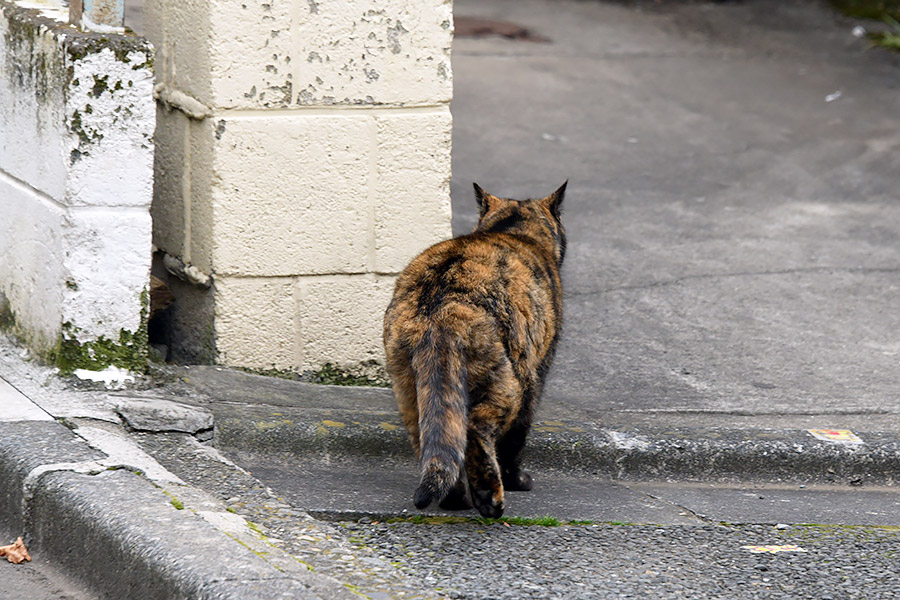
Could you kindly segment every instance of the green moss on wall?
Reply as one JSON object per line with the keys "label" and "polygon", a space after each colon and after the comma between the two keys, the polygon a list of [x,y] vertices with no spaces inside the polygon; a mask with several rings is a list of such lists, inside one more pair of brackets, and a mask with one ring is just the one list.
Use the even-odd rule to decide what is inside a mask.
{"label": "green moss on wall", "polygon": [[354,386],[390,387],[390,383],[384,370],[376,363],[368,363],[361,365],[356,369],[343,368],[331,363],[326,363],[317,371],[308,371],[303,374],[303,379],[312,383],[329,385]]}
{"label": "green moss on wall", "polygon": [[13,333],[15,328],[16,320],[10,304],[4,293],[0,292],[0,331],[8,333]]}
{"label": "green moss on wall", "polygon": [[61,374],[72,374],[77,368],[98,371],[104,369],[111,365],[140,373],[146,371],[147,355],[146,343],[141,344],[138,333],[120,329],[118,340],[114,341],[102,336],[96,340],[82,343],[75,338],[74,333],[75,329],[68,322],[58,346],[52,353],[50,361],[59,368]]}
{"label": "green moss on wall", "polygon": [[77,368],[97,371],[113,366],[140,373],[146,372],[148,359],[148,338],[147,327],[149,307],[149,294],[145,289],[140,296],[141,308],[140,325],[137,331],[133,332],[121,329],[117,340],[111,340],[102,335],[95,341],[78,342],[77,335],[81,329],[68,322],[64,324],[59,342],[48,358],[49,362],[59,368],[61,374],[66,375],[73,373]]}

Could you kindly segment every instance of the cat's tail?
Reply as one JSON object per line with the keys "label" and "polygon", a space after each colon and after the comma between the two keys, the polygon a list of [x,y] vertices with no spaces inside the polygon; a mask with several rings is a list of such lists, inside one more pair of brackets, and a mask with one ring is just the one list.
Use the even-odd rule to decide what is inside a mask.
{"label": "cat's tail", "polygon": [[435,329],[428,329],[414,353],[413,368],[416,375],[416,388],[419,416],[421,479],[414,498],[415,507],[422,509],[434,502],[443,500],[456,483],[464,467],[468,420],[467,374],[464,356],[460,343],[452,333]]}

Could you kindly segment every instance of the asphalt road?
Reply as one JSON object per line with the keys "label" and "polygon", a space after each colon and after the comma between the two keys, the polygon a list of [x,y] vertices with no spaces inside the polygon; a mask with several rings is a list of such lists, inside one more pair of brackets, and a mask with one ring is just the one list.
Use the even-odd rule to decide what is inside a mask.
{"label": "asphalt road", "polygon": [[[0,560],[0,595],[5,600],[94,600],[100,597],[74,581],[60,569],[48,564],[39,556],[32,556],[33,561],[20,564],[11,564],[4,558]],[[9,544],[15,540],[7,536],[4,540],[9,539]],[[2,545],[8,543],[3,540]]]}
{"label": "asphalt road", "polygon": [[[840,598],[896,598],[898,583],[896,550],[900,535],[896,530],[807,526],[779,529],[769,525],[723,525],[655,527],[613,524],[551,527],[468,524],[442,525],[396,523],[388,524],[346,525],[347,531],[358,539],[359,547],[371,547],[412,576],[454,598],[478,599],[567,598],[705,598],[807,598],[820,600]],[[772,551],[757,554],[761,546],[769,546]]]}
{"label": "asphalt road", "polygon": [[477,216],[471,181],[493,193],[517,198],[544,195],[569,178],[563,218],[570,238],[563,271],[565,328],[540,415],[605,422],[622,415],[651,414],[663,421],[691,414],[778,415],[771,422],[796,414],[878,414],[897,423],[900,341],[900,210],[896,195],[900,158],[900,59],[852,36],[852,26],[821,2],[761,0],[723,3],[663,2],[630,3],[526,0],[456,0],[454,14],[512,21],[552,40],[548,44],[496,38],[456,39],[453,50],[454,122],[452,192],[455,234],[471,231]]}
{"label": "asphalt road", "polygon": [[[536,473],[535,491],[510,494],[510,514],[527,520],[489,523],[476,519],[475,513],[422,513],[412,508],[409,494],[415,478],[410,465],[366,462],[358,457],[334,456],[327,463],[301,456],[287,459],[227,452],[240,468],[197,452],[196,442],[183,434],[140,435],[142,446],[176,475],[226,502],[229,509],[253,522],[274,546],[287,550],[319,573],[332,576],[368,598],[463,598],[473,600],[539,598],[579,599],[660,598],[833,598],[895,598],[899,588],[900,494],[894,489],[754,485],[688,484],[673,482],[617,482],[575,473]],[[558,519],[558,526],[539,525],[535,518],[548,515]]]}

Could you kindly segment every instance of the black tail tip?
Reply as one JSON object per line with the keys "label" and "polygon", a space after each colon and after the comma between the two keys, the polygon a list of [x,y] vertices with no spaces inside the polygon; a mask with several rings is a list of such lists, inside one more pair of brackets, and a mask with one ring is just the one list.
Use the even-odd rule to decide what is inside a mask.
{"label": "black tail tip", "polygon": [[420,485],[417,489],[414,496],[414,504],[417,509],[424,509],[433,503],[435,495],[433,491],[429,489],[424,485]]}

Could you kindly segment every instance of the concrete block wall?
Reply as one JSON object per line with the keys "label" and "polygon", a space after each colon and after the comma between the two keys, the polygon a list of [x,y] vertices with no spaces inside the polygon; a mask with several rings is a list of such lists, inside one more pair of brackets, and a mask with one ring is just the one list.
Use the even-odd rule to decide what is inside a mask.
{"label": "concrete block wall", "polygon": [[149,207],[152,199],[154,109],[153,102],[152,48],[144,39],[131,35],[81,33],[67,24],[68,10],[61,3],[41,2],[42,9],[23,8],[24,3],[0,0],[0,285],[0,313],[9,326],[39,353],[51,353],[63,335],[85,344],[103,337],[116,342],[122,331],[135,332],[141,327],[142,295],[148,284],[151,248]]}
{"label": "concrete block wall", "polygon": [[156,184],[152,211],[154,242],[159,250],[212,276],[213,286],[205,291],[169,278],[177,297],[170,338],[175,359],[260,368],[315,370],[328,362],[347,367],[382,359],[381,320],[392,291],[394,278],[412,256],[431,244],[450,236],[450,176],[452,3],[445,0],[145,0],[143,20],[146,34],[157,48]]}

